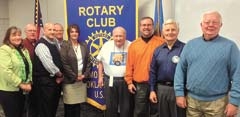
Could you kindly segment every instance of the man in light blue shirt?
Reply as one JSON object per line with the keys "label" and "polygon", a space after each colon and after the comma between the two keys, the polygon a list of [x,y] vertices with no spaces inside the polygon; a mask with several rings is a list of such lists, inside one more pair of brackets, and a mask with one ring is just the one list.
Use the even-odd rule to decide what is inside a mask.
{"label": "man in light blue shirt", "polygon": [[187,117],[222,117],[226,116],[228,117],[233,116],[237,114],[237,110],[240,103],[240,54],[238,49],[235,43],[226,38],[221,36],[218,34],[222,25],[222,19],[220,14],[216,11],[209,11],[204,13],[202,18],[201,25],[203,36],[198,37],[188,42],[185,46],[182,52],[180,57],[180,61],[177,66],[175,74],[174,86],[176,98],[176,102],[178,106],[183,108],[187,108]]}

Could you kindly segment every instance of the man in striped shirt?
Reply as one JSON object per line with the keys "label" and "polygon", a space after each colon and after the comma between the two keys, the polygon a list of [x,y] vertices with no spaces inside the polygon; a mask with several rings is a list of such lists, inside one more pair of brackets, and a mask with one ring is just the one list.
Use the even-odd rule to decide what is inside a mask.
{"label": "man in striped shirt", "polygon": [[37,107],[38,114],[39,112],[40,117],[54,117],[56,114],[56,112],[60,96],[61,90],[61,85],[60,83],[63,76],[62,72],[63,68],[61,60],[60,55],[55,38],[55,33],[54,24],[52,23],[46,23],[44,26],[44,36],[40,38],[40,39],[36,45],[35,49],[33,65],[33,82],[36,87],[37,103],[38,109]]}

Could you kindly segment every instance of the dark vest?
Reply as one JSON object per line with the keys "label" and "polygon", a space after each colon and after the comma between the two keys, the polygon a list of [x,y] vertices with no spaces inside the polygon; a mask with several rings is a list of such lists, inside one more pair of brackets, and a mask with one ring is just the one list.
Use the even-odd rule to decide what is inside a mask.
{"label": "dark vest", "polygon": [[[54,44],[49,43],[48,41],[43,38],[41,38],[38,42],[35,47],[39,44],[41,43],[47,46],[48,47],[54,63],[60,70],[62,73],[63,69],[63,68],[60,55],[59,50],[58,50],[56,45]],[[36,77],[50,77],[50,74],[45,68],[37,55],[34,53],[33,69],[33,76]]]}

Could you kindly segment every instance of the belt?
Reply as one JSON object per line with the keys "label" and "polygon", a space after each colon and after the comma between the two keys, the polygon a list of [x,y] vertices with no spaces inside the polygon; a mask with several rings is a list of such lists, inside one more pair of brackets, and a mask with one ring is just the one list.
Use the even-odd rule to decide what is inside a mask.
{"label": "belt", "polygon": [[148,81],[144,81],[140,82],[133,81],[134,84],[149,84],[149,82]]}
{"label": "belt", "polygon": [[168,86],[171,86],[172,87],[174,83],[172,82],[174,81],[157,81],[157,84]]}
{"label": "belt", "polygon": [[[113,77],[113,79],[122,79],[123,81],[124,77]],[[106,79],[107,78],[110,78],[110,76],[105,74]]]}

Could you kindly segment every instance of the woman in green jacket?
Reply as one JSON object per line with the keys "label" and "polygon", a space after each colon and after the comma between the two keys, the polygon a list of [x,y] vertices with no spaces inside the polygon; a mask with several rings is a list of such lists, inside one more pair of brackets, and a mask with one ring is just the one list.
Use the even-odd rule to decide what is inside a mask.
{"label": "woman in green jacket", "polygon": [[28,93],[31,89],[32,71],[32,64],[27,49],[24,48],[22,44],[21,30],[18,28],[14,26],[8,28],[3,41],[3,44],[0,48],[0,103],[6,116],[7,117],[21,117],[23,113],[24,103],[24,94]]}

